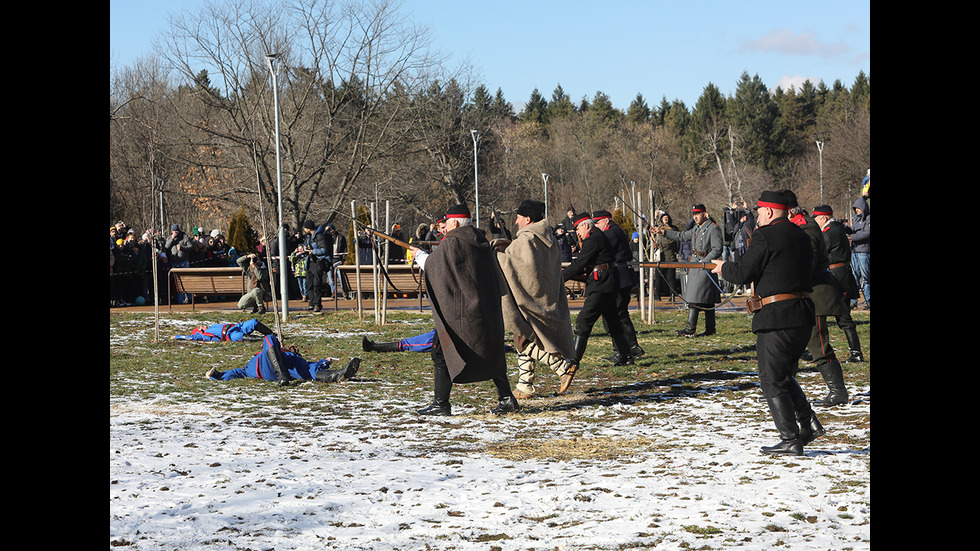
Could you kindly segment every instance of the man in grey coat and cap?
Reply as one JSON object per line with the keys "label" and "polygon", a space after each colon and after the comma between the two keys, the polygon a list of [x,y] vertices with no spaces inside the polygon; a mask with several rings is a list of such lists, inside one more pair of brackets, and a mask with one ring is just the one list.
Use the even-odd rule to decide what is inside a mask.
{"label": "man in grey coat and cap", "polygon": [[[676,331],[680,335],[696,337],[715,334],[715,305],[721,301],[720,292],[716,275],[711,273],[706,269],[687,269],[687,280],[683,292],[683,297],[689,308],[688,320],[685,329]],[[691,253],[690,262],[695,263],[711,262],[721,258],[724,244],[722,231],[718,224],[711,220],[703,204],[695,204],[691,211],[695,224],[693,228],[683,231],[678,231],[654,227],[653,232],[662,234],[669,239],[680,241],[691,241]],[[701,311],[705,312],[705,332],[696,333],[698,318]]]}

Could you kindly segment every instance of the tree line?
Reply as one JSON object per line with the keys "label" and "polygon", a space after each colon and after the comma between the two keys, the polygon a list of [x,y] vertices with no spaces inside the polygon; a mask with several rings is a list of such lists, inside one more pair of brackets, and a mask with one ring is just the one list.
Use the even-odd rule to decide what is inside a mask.
{"label": "tree line", "polygon": [[[770,90],[758,77],[743,73],[729,97],[709,82],[692,108],[677,100],[650,105],[640,92],[625,110],[615,107],[602,91],[574,102],[558,83],[549,98],[535,89],[518,113],[500,91],[474,79],[469,67],[447,67],[445,58],[432,51],[430,34],[384,0],[343,5],[323,0],[277,1],[231,0],[174,18],[152,54],[113,73],[110,90],[110,222],[120,219],[135,227],[169,227],[170,223],[225,229],[237,211],[244,209],[257,228],[260,216],[276,230],[280,177],[284,222],[296,230],[305,219],[346,224],[351,202],[390,204],[391,220],[407,228],[436,219],[449,205],[464,202],[474,207],[478,193],[481,219],[486,220],[492,209],[507,213],[523,198],[547,199],[551,220],[560,221],[568,205],[579,211],[613,207],[618,200],[640,196],[644,213],[653,205],[685,220],[693,203],[705,203],[716,216],[734,200],[754,201],[762,189],[793,188],[804,207],[826,202],[844,213],[860,192],[860,181],[870,166],[870,77],[861,72],[849,88],[838,81],[829,86],[807,82],[798,90]],[[278,103],[278,154],[274,103]]]}

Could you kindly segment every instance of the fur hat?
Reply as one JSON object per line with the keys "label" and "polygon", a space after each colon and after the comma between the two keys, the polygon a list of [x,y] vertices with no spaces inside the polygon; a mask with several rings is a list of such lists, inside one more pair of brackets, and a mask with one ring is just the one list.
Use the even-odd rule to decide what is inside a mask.
{"label": "fur hat", "polygon": [[545,205],[542,201],[528,200],[527,199],[522,201],[516,210],[517,214],[530,218],[534,222],[538,222],[544,218]]}

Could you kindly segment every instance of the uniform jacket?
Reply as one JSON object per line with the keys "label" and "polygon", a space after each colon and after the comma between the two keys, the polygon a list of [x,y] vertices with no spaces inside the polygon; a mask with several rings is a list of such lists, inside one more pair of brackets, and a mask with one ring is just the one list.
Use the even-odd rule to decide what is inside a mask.
{"label": "uniform jacket", "polygon": [[569,308],[561,268],[561,248],[552,229],[544,219],[519,229],[515,238],[506,248],[495,252],[501,278],[509,291],[501,298],[505,329],[513,332],[515,347],[518,351],[523,351],[528,343],[534,342],[541,350],[568,358],[574,357],[574,351]]}
{"label": "uniform jacket", "polygon": [[618,292],[620,288],[618,272],[614,269],[610,269],[595,271],[593,267],[615,262],[613,250],[606,234],[597,228],[593,228],[592,232],[582,241],[581,249],[577,257],[566,267],[562,271],[562,280],[566,281],[578,275],[586,275],[585,297],[596,292],[607,293]]}
{"label": "uniform jacket", "polygon": [[438,338],[453,382],[462,383],[487,380],[506,375],[506,363],[504,343],[504,325],[500,299],[506,290],[498,278],[498,269],[489,243],[481,232],[472,226],[461,226],[448,233],[425,261],[424,272]]}
{"label": "uniform jacket", "polygon": [[857,299],[859,293],[852,269],[849,264],[851,259],[851,250],[846,231],[841,223],[831,218],[821,231],[827,246],[828,260],[831,266],[838,264],[846,264],[842,266],[829,269],[831,273],[840,283],[845,295],[845,300]]}
{"label": "uniform jacket", "polygon": [[792,218],[791,222],[801,227],[809,240],[813,254],[811,282],[812,291],[811,296],[815,306],[816,315],[821,316],[831,315],[836,316],[843,315],[846,305],[843,301],[844,291],[835,277],[829,272],[828,268],[830,263],[826,243],[818,223],[808,215],[801,213]]}
{"label": "uniform jacket", "polygon": [[613,252],[620,281],[620,288],[634,288],[638,283],[638,275],[633,269],[629,267],[628,263],[633,260],[633,254],[630,240],[622,229],[617,224],[610,222],[607,228],[604,232],[609,240]]}
{"label": "uniform jacket", "polygon": [[[722,275],[725,280],[740,285],[754,283],[756,294],[763,298],[780,293],[809,292],[811,288],[811,266],[813,254],[808,238],[803,230],[785,218],[780,218],[765,226],[755,229],[751,243],[738,261],[725,263],[722,267]],[[752,332],[760,332],[799,327],[811,327],[816,323],[813,302],[809,299],[790,299],[766,304],[752,318]]]}
{"label": "uniform jacket", "polygon": [[[683,242],[689,240],[691,247],[690,262],[708,262],[721,257],[724,245],[722,231],[718,224],[710,220],[706,220],[703,224],[684,231],[665,230],[665,235],[669,238]],[[721,301],[716,275],[710,273],[707,269],[687,269],[687,281],[684,290],[684,299],[688,302],[698,304],[713,304]]]}

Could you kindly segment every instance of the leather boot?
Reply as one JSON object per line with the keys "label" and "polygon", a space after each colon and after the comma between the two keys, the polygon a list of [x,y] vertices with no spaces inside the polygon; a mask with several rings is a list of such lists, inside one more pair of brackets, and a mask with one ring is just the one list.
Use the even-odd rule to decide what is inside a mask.
{"label": "leather boot", "polygon": [[844,362],[864,362],[864,360],[861,348],[860,340],[855,326],[844,327],[844,332],[848,345],[850,355]]}
{"label": "leather boot", "polygon": [[353,378],[357,371],[361,360],[358,358],[352,358],[348,364],[344,369],[326,370],[317,371],[313,379],[320,382],[330,383]]}
{"label": "leather boot", "polygon": [[716,333],[715,314],[715,309],[705,309],[705,331],[694,335],[696,337],[713,335]]}
{"label": "leather boot", "polygon": [[434,399],[431,404],[417,411],[419,415],[442,416],[451,416],[451,406],[449,402],[449,398],[452,386],[452,382],[446,365],[444,359],[437,361],[434,353],[433,357],[434,363]]}
{"label": "leather boot", "polygon": [[774,446],[765,446],[760,449],[764,454],[789,455],[803,455],[803,444],[800,438],[800,430],[793,405],[792,397],[788,394],[775,397],[766,397],[772,418],[782,441]]}
{"label": "leather boot", "polygon": [[830,361],[821,365],[817,368],[823,377],[829,389],[829,394],[822,401],[816,402],[816,406],[829,407],[848,403],[848,397],[841,365],[836,357],[831,357]]}
{"label": "leather boot", "polygon": [[292,379],[292,378],[284,366],[278,345],[266,349],[265,351],[266,357],[277,377],[277,386],[287,386]]}
{"label": "leather boot", "polygon": [[630,354],[630,346],[624,334],[621,334],[613,338],[613,342],[616,353],[613,357],[608,359],[616,366],[631,365],[635,362]]}
{"label": "leather boot", "polygon": [[560,378],[560,385],[557,394],[561,395],[565,394],[570,386],[580,364],[586,350],[589,337],[586,335],[579,335],[575,334],[573,343],[574,349],[574,359],[570,361],[570,364]]}
{"label": "leather boot", "polygon": [[386,343],[376,343],[364,337],[362,339],[362,349],[365,351],[388,352],[396,352],[400,351],[399,343],[397,341]]}
{"label": "leather boot", "polygon": [[699,311],[700,310],[694,307],[689,307],[689,315],[686,327],[682,330],[676,330],[676,334],[683,336],[693,336],[696,332]]}
{"label": "leather boot", "polygon": [[800,427],[799,438],[803,446],[807,445],[817,438],[825,434],[825,430],[812,409],[808,408],[806,412],[797,412],[797,419]]}

